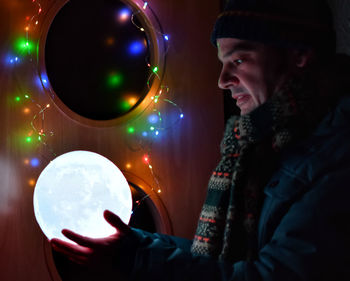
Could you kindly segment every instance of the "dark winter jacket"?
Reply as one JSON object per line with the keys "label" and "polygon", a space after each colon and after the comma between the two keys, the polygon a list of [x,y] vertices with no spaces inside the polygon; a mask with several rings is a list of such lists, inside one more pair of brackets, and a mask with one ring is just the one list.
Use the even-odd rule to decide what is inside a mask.
{"label": "dark winter jacket", "polygon": [[313,134],[305,140],[290,147],[281,153],[279,167],[264,190],[265,198],[259,222],[258,232],[259,258],[252,262],[241,261],[233,264],[228,264],[204,257],[193,257],[190,252],[191,241],[166,235],[148,233],[134,228],[121,250],[123,269],[130,274],[131,280],[162,280],[219,281],[223,280],[248,281],[307,281],[334,280],[341,281],[350,280],[350,97],[341,98],[337,107],[325,117]]}

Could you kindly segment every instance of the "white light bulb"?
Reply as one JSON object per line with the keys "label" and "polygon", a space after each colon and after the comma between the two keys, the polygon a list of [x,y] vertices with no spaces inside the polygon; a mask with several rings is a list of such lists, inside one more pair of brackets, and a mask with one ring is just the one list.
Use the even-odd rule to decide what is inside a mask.
{"label": "white light bulb", "polygon": [[115,229],[106,222],[103,217],[103,212],[107,209],[115,213],[127,224],[130,219],[132,207],[132,197],[129,185],[122,173],[113,162],[102,156],[94,152],[82,151],[73,151],[64,154],[51,161],[43,171],[38,178],[34,192],[34,211],[37,222],[48,239],[59,238],[68,241],[70,241],[61,234],[61,229],[66,228],[85,236],[96,238],[105,237],[115,233]]}

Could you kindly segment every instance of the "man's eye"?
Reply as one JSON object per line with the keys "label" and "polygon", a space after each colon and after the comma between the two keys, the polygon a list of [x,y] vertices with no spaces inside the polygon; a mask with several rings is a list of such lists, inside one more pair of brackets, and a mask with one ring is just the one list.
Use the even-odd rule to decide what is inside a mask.
{"label": "man's eye", "polygon": [[237,59],[233,61],[235,62],[234,63],[237,65],[239,65],[243,63],[243,59]]}

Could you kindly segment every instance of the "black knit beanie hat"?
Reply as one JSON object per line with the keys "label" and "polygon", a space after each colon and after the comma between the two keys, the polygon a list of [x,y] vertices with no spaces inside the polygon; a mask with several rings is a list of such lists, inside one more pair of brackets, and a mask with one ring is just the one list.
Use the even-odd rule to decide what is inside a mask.
{"label": "black knit beanie hat", "polygon": [[333,29],[331,12],[325,0],[229,0],[223,13],[219,15],[214,27],[211,37],[211,41],[216,47],[216,40],[219,38],[234,38],[255,41],[283,47],[291,47],[306,48],[310,47],[330,53],[335,53],[335,33]]}

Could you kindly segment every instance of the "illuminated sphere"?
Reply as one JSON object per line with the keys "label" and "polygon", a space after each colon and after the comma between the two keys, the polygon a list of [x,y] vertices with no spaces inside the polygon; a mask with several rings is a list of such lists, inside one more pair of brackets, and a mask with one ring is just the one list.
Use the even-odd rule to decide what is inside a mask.
{"label": "illuminated sphere", "polygon": [[34,211],[37,222],[48,239],[59,238],[68,241],[70,241],[61,234],[62,229],[66,228],[85,236],[96,238],[105,237],[115,233],[115,229],[107,223],[103,217],[103,212],[107,209],[115,213],[127,224],[130,219],[132,207],[132,197],[129,185],[122,173],[113,162],[102,156],[96,153],[85,151],[72,151],[62,155],[50,162],[40,175],[35,186],[33,204],[34,202]]}

